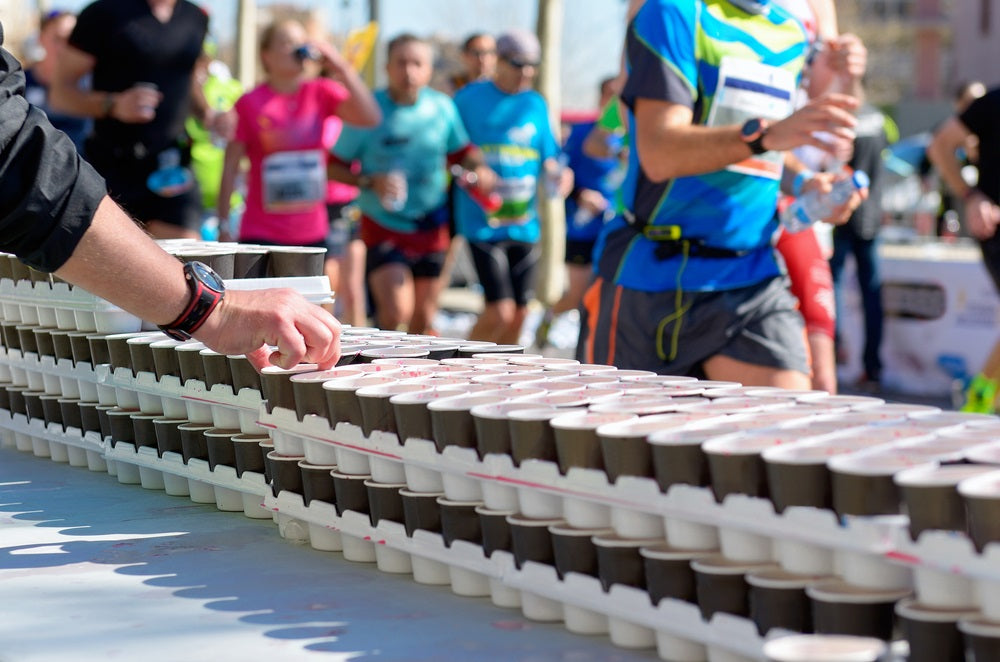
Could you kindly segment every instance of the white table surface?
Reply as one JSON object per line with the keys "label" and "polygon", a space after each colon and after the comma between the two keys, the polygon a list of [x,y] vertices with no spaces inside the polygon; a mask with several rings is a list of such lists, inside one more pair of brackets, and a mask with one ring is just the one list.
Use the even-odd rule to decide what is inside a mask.
{"label": "white table surface", "polygon": [[380,573],[373,564],[348,563],[339,553],[322,552],[281,540],[275,525],[136,486],[123,486],[114,478],[2,448],[0,456],[0,662],[117,660],[142,661],[299,660],[303,659],[405,661],[441,660],[568,661],[657,660],[654,651],[634,652],[614,647],[606,637],[576,636],[558,625],[527,621],[519,611],[497,608],[488,599],[456,597],[448,587],[419,585],[409,577]]}

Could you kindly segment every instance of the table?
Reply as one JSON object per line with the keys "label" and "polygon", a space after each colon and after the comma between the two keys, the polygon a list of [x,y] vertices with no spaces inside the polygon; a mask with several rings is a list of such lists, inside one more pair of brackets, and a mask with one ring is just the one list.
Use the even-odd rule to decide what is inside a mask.
{"label": "table", "polygon": [[0,624],[0,658],[3,662],[141,660],[145,662],[188,660],[304,659],[453,660],[603,660],[656,660],[654,651],[633,652],[614,647],[606,638],[572,635],[561,626],[528,622],[519,612],[495,607],[486,599],[461,598],[445,587],[418,585],[409,577],[380,573],[373,564],[352,564],[339,555],[284,541],[271,521],[250,519],[156,491],[121,485],[107,473],[93,473],[2,447],[0,451],[0,596],[5,617]]}

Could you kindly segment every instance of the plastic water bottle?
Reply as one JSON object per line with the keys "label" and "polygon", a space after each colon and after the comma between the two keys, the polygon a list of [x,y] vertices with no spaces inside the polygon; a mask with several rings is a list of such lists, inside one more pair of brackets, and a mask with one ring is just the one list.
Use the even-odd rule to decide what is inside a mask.
{"label": "plastic water bottle", "polygon": [[560,198],[560,189],[563,173],[568,166],[568,156],[562,153],[560,153],[557,159],[557,167],[546,173],[545,180],[545,188],[547,196],[551,199]]}
{"label": "plastic water bottle", "polygon": [[395,193],[382,196],[380,201],[382,205],[386,210],[394,212],[399,212],[405,207],[408,196],[407,180],[406,173],[401,167],[395,167],[386,173],[386,177],[394,183]]}
{"label": "plastic water bottle", "polygon": [[804,230],[809,227],[815,222],[829,217],[835,208],[845,203],[855,191],[869,187],[869,178],[864,171],[857,170],[853,172],[851,176],[838,181],[833,186],[832,190],[826,194],[816,191],[810,191],[798,197],[781,215],[781,222],[787,231],[795,233]]}

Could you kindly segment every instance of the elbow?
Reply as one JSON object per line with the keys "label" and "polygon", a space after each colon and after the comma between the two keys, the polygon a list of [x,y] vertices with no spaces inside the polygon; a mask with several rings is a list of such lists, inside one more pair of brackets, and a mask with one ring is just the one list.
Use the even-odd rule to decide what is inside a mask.
{"label": "elbow", "polygon": [[383,119],[381,110],[376,106],[372,106],[367,112],[363,114],[363,120],[360,126],[367,128],[373,128],[379,126]]}
{"label": "elbow", "polygon": [[652,183],[659,184],[675,178],[681,175],[673,164],[666,162],[658,162],[651,160],[646,160],[640,159],[640,166],[645,177]]}
{"label": "elbow", "polygon": [[926,149],[927,160],[935,167],[940,168],[948,152],[947,147],[941,139],[941,135],[935,135],[932,140],[928,145]]}

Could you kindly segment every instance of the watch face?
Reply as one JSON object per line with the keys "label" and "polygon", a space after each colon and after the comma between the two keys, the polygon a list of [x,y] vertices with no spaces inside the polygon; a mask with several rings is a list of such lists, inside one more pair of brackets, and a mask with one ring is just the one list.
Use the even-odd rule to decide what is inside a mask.
{"label": "watch face", "polygon": [[203,263],[195,261],[191,263],[191,268],[195,276],[208,287],[213,290],[220,292],[225,289],[223,281],[212,269]]}
{"label": "watch face", "polygon": [[761,129],[761,120],[757,118],[746,120],[741,130],[743,137],[747,139],[751,139],[757,135]]}

